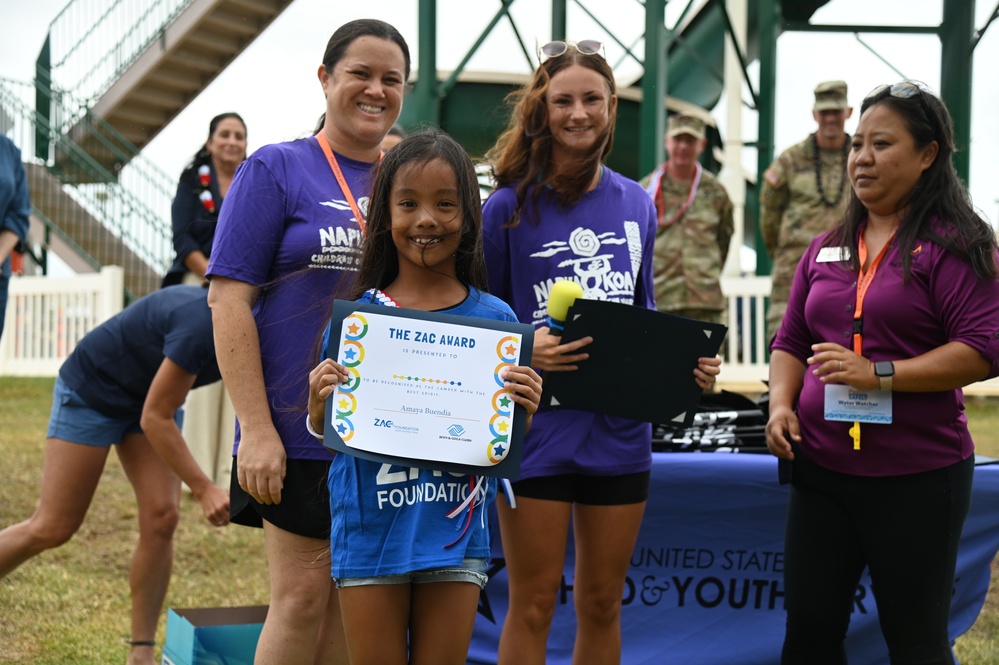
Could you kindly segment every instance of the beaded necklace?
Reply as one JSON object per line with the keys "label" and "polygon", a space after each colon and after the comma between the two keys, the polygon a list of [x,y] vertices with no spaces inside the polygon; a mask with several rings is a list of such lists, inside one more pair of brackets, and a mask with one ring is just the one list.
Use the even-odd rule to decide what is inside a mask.
{"label": "beaded necklace", "polygon": [[[820,151],[817,139],[817,132],[811,135],[813,147],[813,163],[815,174],[817,190],[821,201],[827,207],[833,208],[838,204],[842,197],[845,187],[846,178],[845,173],[841,176],[838,190],[834,199],[827,200],[824,192],[821,174],[821,164]],[[850,146],[850,136],[847,134],[843,143],[842,154],[843,161],[841,167],[845,172],[845,166]]]}
{"label": "beaded necklace", "polygon": [[209,165],[203,164],[198,169],[198,181],[201,188],[201,191],[198,197],[205,210],[210,214],[214,214],[216,210],[215,202],[210,188],[211,182],[211,171]]}

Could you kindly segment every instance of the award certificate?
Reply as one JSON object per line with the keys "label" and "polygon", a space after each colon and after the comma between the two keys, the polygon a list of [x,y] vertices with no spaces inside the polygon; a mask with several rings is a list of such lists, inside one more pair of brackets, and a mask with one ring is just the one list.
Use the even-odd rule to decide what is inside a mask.
{"label": "award certificate", "polygon": [[469,474],[514,478],[518,477],[526,415],[524,408],[515,404],[500,374],[508,366],[529,364],[533,342],[533,327],[524,324],[443,314],[337,300],[334,305],[327,356],[345,367],[350,375],[348,381],[339,385],[327,400],[324,445],[334,450],[375,461]]}

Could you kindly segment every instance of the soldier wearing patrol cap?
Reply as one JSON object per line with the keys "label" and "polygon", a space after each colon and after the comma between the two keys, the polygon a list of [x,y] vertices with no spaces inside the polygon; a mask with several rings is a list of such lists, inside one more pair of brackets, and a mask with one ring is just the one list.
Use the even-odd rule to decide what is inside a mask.
{"label": "soldier wearing patrol cap", "polygon": [[670,117],[665,142],[668,160],[640,182],[656,202],[658,222],[653,261],[653,275],[656,304],[659,310],[710,322],[722,323],[725,301],[720,288],[720,276],[726,259],[733,230],[733,205],[721,183],[710,173],[703,170],[698,160],[706,145],[704,120],[694,115],[679,113]]}
{"label": "soldier wearing patrol cap", "polygon": [[763,238],[772,260],[772,296],[767,318],[767,338],[772,340],[782,320],[795,270],[804,251],[815,236],[832,228],[843,216],[849,196],[846,169],[850,138],[843,128],[853,109],[847,102],[847,83],[837,80],[820,83],[814,90],[813,117],[818,124],[817,130],[804,140],[786,150],[767,169],[762,179],[760,195],[760,225]]}

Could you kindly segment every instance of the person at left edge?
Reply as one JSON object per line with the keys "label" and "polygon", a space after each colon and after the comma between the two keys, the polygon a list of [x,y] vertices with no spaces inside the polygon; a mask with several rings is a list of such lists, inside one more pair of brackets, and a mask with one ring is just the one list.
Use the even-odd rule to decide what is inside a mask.
{"label": "person at left edge", "polygon": [[311,665],[315,662],[347,662],[336,591],[330,576],[329,530],[330,518],[326,480],[332,454],[302,428],[301,415],[308,398],[307,375],[314,365],[314,342],[329,319],[334,298],[350,293],[359,261],[370,190],[383,139],[399,116],[410,67],[409,46],[394,27],[376,19],[360,19],[343,24],[330,38],[317,73],[326,101],[324,125],[315,136],[260,148],[239,167],[221,216],[208,269],[210,296],[221,370],[238,416],[236,458],[230,485],[233,523],[263,528],[271,593],[270,607],[256,648],[256,665]]}
{"label": "person at left edge", "polygon": [[[485,585],[490,543],[486,511],[496,493],[496,479],[383,464],[341,453],[335,457],[330,470],[333,570],[337,582],[351,665],[403,665],[407,664],[462,665],[466,662],[481,588]],[[481,239],[481,206],[474,166],[462,148],[442,131],[434,130],[405,139],[386,153],[373,189],[370,222],[354,296],[361,302],[509,322],[517,321],[508,305],[485,292],[486,278]],[[319,434],[324,430],[325,403],[335,386],[348,378],[346,367],[326,357],[331,327],[327,326],[321,363],[311,372],[308,429]],[[540,400],[542,379],[528,366],[508,366],[502,371],[508,396],[526,409],[527,428]],[[418,497],[399,506],[378,498],[388,490]],[[458,487],[469,488],[470,504],[462,508],[461,493],[452,501]]]}
{"label": "person at left edge", "polygon": [[670,117],[665,143],[668,160],[640,182],[654,199],[657,211],[657,225],[653,264],[653,280],[657,310],[713,323],[723,323],[726,302],[719,283],[734,228],[732,203],[725,189],[714,175],[704,170],[698,161],[706,146],[705,122],[692,114],[678,113]]}
{"label": "person at left edge", "polygon": [[175,286],[146,295],[88,333],[64,362],[55,383],[38,508],[31,518],[0,531],[0,578],[43,551],[63,545],[76,533],[87,514],[112,444],[137,498],[139,537],[130,567],[131,608],[131,642],[128,665],[153,665],[156,628],[171,575],[173,534],[179,520],[180,477],[191,487],[211,525],[222,526],[229,522],[229,497],[198,468],[179,431],[183,415],[181,407],[190,389],[219,380],[206,288],[191,286]]}
{"label": "person at left edge", "polygon": [[20,151],[7,136],[0,134],[0,336],[3,331],[11,269],[11,253],[25,241],[29,227],[29,218],[31,211],[28,188]]}

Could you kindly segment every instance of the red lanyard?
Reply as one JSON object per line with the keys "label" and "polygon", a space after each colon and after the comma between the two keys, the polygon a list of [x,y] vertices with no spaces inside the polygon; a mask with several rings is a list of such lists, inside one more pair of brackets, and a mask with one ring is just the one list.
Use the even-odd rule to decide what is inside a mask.
{"label": "red lanyard", "polygon": [[[874,278],[878,268],[894,238],[895,232],[894,230],[869,267],[865,270],[864,266],[868,256],[868,250],[862,231],[859,237],[858,244],[858,256],[860,264],[860,272],[858,276],[856,303],[854,314],[853,350],[857,355],[862,355],[862,326],[863,304],[866,294]],[[850,430],[850,434],[853,440],[854,450],[860,450],[860,422],[855,422]]]}
{"label": "red lanyard", "polygon": [[363,235],[366,230],[366,219],[363,217],[335,156],[323,131],[320,131],[317,135],[317,139],[327,159],[335,177],[343,193],[344,194]]}
{"label": "red lanyard", "polygon": [[695,176],[692,182],[686,201],[674,216],[668,220],[664,220],[665,214],[662,190],[663,179],[669,176],[665,166],[655,185],[654,200],[658,215],[659,222],[659,226],[665,228],[670,226],[679,220],[685,213],[692,203],[698,190],[702,172],[702,168],[699,162],[695,162]]}

